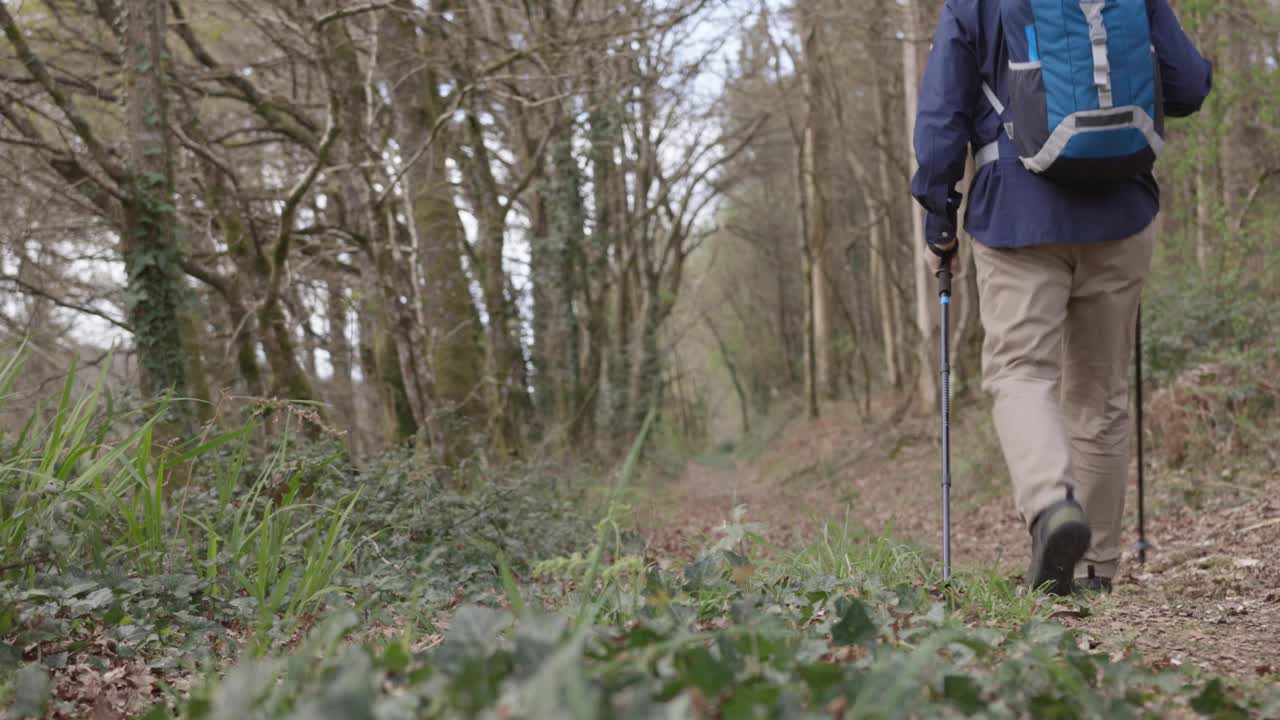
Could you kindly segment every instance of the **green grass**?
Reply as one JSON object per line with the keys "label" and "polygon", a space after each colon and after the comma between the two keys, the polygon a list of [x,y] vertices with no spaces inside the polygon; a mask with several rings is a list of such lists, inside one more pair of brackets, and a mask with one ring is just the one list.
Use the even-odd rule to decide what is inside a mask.
{"label": "green grass", "polygon": [[[302,502],[301,470],[293,474],[282,497],[263,500],[263,491],[287,464],[287,440],[245,492],[240,492],[253,426],[169,446],[161,443],[156,430],[168,408],[162,407],[149,414],[116,414],[103,406],[105,369],[93,389],[78,400],[71,397],[76,375],[71,373],[50,415],[38,407],[0,461],[0,501],[5,509],[0,534],[6,553],[34,584],[39,570],[63,575],[72,570],[143,577],[186,573],[208,581],[207,590],[230,601],[242,591],[255,602],[260,651],[268,646],[262,636],[276,623],[312,609],[333,589],[333,579],[353,553],[344,529],[359,494],[352,494],[327,507]],[[213,491],[171,487],[180,470],[227,447],[235,461],[213,479]],[[4,410],[22,361],[18,354],[0,372],[0,410]],[[123,434],[114,428],[137,426]]]}
{"label": "green grass", "polygon": [[876,537],[850,525],[847,519],[843,524],[828,523],[821,526],[814,542],[778,563],[773,571],[796,577],[828,576],[849,582],[891,581],[938,589],[951,610],[966,614],[977,621],[1005,627],[1014,627],[1036,620],[1046,620],[1053,612],[1053,602],[1045,595],[1027,592],[998,566],[957,568],[949,582],[944,582],[938,561],[921,548],[888,535]]}

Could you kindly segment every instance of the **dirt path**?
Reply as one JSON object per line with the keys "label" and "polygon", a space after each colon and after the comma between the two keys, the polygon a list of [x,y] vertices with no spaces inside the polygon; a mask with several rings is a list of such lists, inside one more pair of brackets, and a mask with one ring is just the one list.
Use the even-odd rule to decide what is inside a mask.
{"label": "dirt path", "polygon": [[[1092,603],[1088,618],[1072,621],[1103,650],[1137,649],[1153,665],[1190,664],[1245,680],[1280,679],[1280,553],[1280,474],[1258,475],[1226,481],[1150,471],[1148,534],[1157,547],[1144,566],[1126,554],[1115,594]],[[762,523],[770,543],[793,547],[807,541],[820,523],[846,517],[876,533],[888,531],[929,548],[938,547],[941,522],[937,433],[932,421],[860,422],[852,408],[842,407],[817,422],[792,423],[753,464],[690,464],[684,476],[636,515],[655,558],[687,559],[741,505],[747,522]],[[1020,580],[1029,559],[1029,538],[1007,492],[1003,469],[976,412],[954,430],[958,462],[953,498],[953,551],[958,565],[999,563],[1001,571]],[[1132,545],[1135,501],[1132,489],[1127,517]]]}

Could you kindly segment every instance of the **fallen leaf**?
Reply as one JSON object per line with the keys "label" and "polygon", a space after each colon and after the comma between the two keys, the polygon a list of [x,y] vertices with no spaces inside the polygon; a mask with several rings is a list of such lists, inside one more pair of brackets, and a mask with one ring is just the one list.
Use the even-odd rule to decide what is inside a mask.
{"label": "fallen leaf", "polygon": [[110,702],[106,696],[100,696],[93,705],[92,716],[92,720],[122,720],[124,716],[116,709],[112,707]]}

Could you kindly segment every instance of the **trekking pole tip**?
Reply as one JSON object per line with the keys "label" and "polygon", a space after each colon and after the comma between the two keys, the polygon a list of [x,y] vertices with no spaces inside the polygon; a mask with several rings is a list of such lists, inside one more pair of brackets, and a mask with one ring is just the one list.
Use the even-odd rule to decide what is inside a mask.
{"label": "trekking pole tip", "polygon": [[1137,553],[1140,563],[1145,563],[1148,551],[1152,551],[1156,549],[1152,543],[1145,539],[1141,539],[1136,543],[1134,548]]}

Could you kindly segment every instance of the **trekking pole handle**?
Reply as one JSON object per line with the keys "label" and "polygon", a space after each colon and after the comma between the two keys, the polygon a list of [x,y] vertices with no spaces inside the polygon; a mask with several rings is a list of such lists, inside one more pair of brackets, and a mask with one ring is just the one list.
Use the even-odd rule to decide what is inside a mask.
{"label": "trekking pole handle", "polygon": [[950,298],[952,291],[952,278],[953,274],[950,265],[950,259],[947,259],[942,269],[937,274],[939,282],[939,294],[941,297]]}

